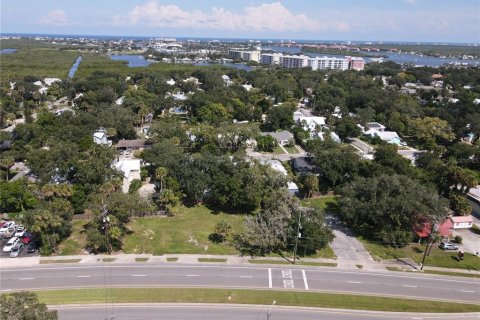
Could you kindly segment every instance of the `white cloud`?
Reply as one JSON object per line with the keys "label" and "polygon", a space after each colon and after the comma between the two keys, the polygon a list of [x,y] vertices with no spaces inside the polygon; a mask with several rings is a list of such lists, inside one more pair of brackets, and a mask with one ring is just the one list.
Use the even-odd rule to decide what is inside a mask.
{"label": "white cloud", "polygon": [[405,2],[412,5],[416,4],[416,0],[404,0]]}
{"label": "white cloud", "polygon": [[340,31],[345,31],[350,29],[350,25],[344,21],[334,21],[313,19],[304,14],[294,14],[279,2],[267,3],[256,6],[251,6],[247,7],[240,13],[235,13],[223,8],[213,7],[210,12],[206,12],[198,10],[188,11],[184,10],[176,5],[160,5],[155,1],[151,1],[143,5],[137,6],[125,17],[117,16],[111,17],[111,24],[116,25],[145,25],[154,27],[173,28],[187,28],[254,31],[308,31],[313,32],[320,31],[324,31],[332,29]]}
{"label": "white cloud", "polygon": [[67,16],[64,11],[60,9],[56,9],[56,10],[51,11],[45,16],[41,18],[39,22],[44,25],[54,25],[58,26],[67,25],[69,24],[69,20]]}

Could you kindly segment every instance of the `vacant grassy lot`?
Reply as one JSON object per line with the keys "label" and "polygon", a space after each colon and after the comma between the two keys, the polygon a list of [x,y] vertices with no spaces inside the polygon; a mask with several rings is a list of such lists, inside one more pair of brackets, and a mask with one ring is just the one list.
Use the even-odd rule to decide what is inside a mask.
{"label": "vacant grassy lot", "polygon": [[59,250],[58,254],[66,256],[67,255],[77,255],[82,254],[84,249],[86,245],[86,235],[84,231],[84,227],[89,222],[85,220],[73,220],[72,233],[69,238],[68,238],[59,245]]}
{"label": "vacant grassy lot", "polygon": [[36,292],[41,302],[48,304],[77,304],[104,303],[106,298],[117,303],[221,303],[248,304],[257,304],[270,305],[274,299],[277,305],[351,309],[406,312],[434,312],[438,313],[469,312],[480,312],[480,305],[470,304],[448,303],[436,301],[425,301],[418,299],[402,299],[382,297],[340,294],[285,291],[255,290],[183,288],[110,288],[106,293],[104,289],[64,290],[40,291]]}
{"label": "vacant grassy lot", "polygon": [[337,197],[335,196],[326,196],[322,197],[306,199],[302,199],[301,201],[302,205],[308,207],[312,207],[324,210],[330,205],[335,205],[337,202]]}
{"label": "vacant grassy lot", "polygon": [[134,219],[129,226],[133,232],[125,238],[123,251],[126,253],[152,253],[156,255],[176,253],[204,254],[236,254],[238,253],[231,244],[231,237],[224,243],[219,244],[211,242],[208,238],[214,231],[216,224],[223,219],[227,220],[232,226],[232,234],[242,230],[244,216],[221,213],[215,213],[203,205],[190,208],[181,207],[178,213],[173,217],[146,217]]}
{"label": "vacant grassy lot", "polygon": [[[416,263],[421,263],[423,256],[423,250],[426,248],[424,244],[418,245],[420,244],[413,243],[403,248],[397,248],[387,247],[364,239],[359,236],[359,239],[370,253],[374,259],[386,259],[409,258],[413,259]],[[464,260],[462,261],[457,261],[457,252],[450,252],[439,249],[435,244],[429,256],[426,257],[425,266],[430,266],[471,270],[475,270],[480,271],[480,257],[478,257],[469,253],[465,253]]]}

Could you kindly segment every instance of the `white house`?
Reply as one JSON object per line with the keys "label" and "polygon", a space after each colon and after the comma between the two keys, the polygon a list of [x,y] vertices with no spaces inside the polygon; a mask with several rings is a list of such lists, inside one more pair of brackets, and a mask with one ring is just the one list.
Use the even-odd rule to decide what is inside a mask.
{"label": "white house", "polygon": [[396,132],[390,131],[378,131],[375,129],[370,129],[365,132],[365,134],[370,136],[373,137],[379,137],[381,140],[391,144],[400,145],[406,145],[401,139]]}
{"label": "white house", "polygon": [[222,75],[222,78],[226,86],[229,86],[233,84],[233,82],[229,76],[227,75]]}
{"label": "white house", "polygon": [[122,191],[127,194],[129,189],[130,183],[134,180],[141,180],[140,169],[141,171],[140,164],[140,159],[133,159],[127,160],[122,160],[113,164],[115,168],[123,173],[123,178]]}
{"label": "white house", "polygon": [[296,183],[292,182],[287,182],[287,188],[288,192],[292,194],[292,195],[296,195],[299,191],[298,186],[297,187]]}
{"label": "white house", "polygon": [[165,82],[167,83],[167,84],[171,86],[175,85],[176,82],[172,79],[169,80]]}
{"label": "white house", "polygon": [[265,132],[260,134],[263,136],[264,136],[268,135],[275,139],[279,145],[283,146],[287,145],[291,142],[294,141],[294,137],[292,133],[288,131],[284,130],[283,131],[277,132]]}
{"label": "white house", "polygon": [[274,170],[281,173],[286,176],[287,176],[288,172],[279,160],[266,160],[262,161],[263,164],[268,165]]}
{"label": "white house", "polygon": [[105,128],[102,127],[98,129],[93,133],[93,142],[97,144],[106,146],[110,147],[112,145],[112,141],[107,139],[107,132]]}
{"label": "white house", "polygon": [[197,85],[200,85],[201,84],[197,78],[194,77],[190,77],[182,81],[185,82],[191,82]]}
{"label": "white house", "polygon": [[451,222],[452,220],[453,225],[453,229],[458,229],[471,228],[473,225],[473,219],[471,215],[467,215],[469,216],[454,216],[450,217]]}
{"label": "white house", "polygon": [[241,86],[248,92],[253,89],[253,86],[249,84],[245,84]]}
{"label": "white house", "polygon": [[116,105],[122,105],[125,99],[125,96],[122,96],[115,100]]}

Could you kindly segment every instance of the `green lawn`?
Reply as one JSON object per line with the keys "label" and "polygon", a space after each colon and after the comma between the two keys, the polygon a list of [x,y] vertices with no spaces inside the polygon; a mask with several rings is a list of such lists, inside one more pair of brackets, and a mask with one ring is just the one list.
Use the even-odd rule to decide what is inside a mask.
{"label": "green lawn", "polygon": [[329,204],[333,205],[337,203],[337,197],[335,196],[325,196],[323,197],[314,198],[306,199],[302,199],[301,202],[303,206],[310,207],[318,208],[323,210],[327,208]]}
{"label": "green lawn", "polygon": [[[265,260],[255,259],[251,259],[247,262],[254,264],[274,264],[289,265],[293,265],[293,263],[289,261],[283,260]],[[299,260],[294,264],[296,265],[317,266],[321,266],[336,267],[338,263],[323,262],[319,262],[303,261]]]}
{"label": "green lawn", "polygon": [[232,234],[236,232],[242,231],[244,216],[222,213],[215,213],[204,206],[197,206],[192,208],[180,207],[178,213],[173,217],[144,217],[135,219],[128,225],[132,233],[126,236],[123,249],[124,253],[151,253],[156,255],[177,253],[198,254],[238,254],[237,250],[231,245],[231,237],[224,243],[219,244],[211,242],[208,238],[210,234],[214,232],[215,225],[224,218],[232,225]]}
{"label": "green lawn", "polygon": [[86,235],[84,231],[84,227],[89,222],[85,220],[74,220],[72,227],[72,234],[64,241],[59,245],[58,255],[77,255],[82,254],[83,249],[85,248],[86,242]]}
{"label": "green lawn", "polygon": [[298,149],[294,146],[292,147],[284,147],[287,151],[289,154],[293,154],[298,153]]}
{"label": "green lawn", "polygon": [[[361,236],[357,238],[363,243],[365,247],[370,253],[374,259],[386,259],[409,258],[413,259],[416,263],[421,263],[423,256],[423,251],[426,245],[418,245],[417,243],[413,243],[405,247],[400,249],[389,247],[363,239]],[[469,253],[465,253],[464,261],[457,261],[457,252],[450,252],[439,249],[435,244],[429,256],[426,257],[425,266],[431,266],[449,268],[454,268],[480,271],[480,257],[478,257]]]}
{"label": "green lawn", "polygon": [[185,288],[123,288],[91,289],[67,290],[48,290],[36,292],[41,302],[51,305],[60,304],[80,304],[105,303],[105,299],[121,303],[212,303],[255,304],[270,305],[274,299],[277,305],[351,309],[404,312],[433,312],[437,313],[476,312],[480,311],[480,305],[472,304],[448,303],[437,301],[429,301],[417,299],[405,299],[385,297],[324,293],[288,291],[256,290],[223,289]]}

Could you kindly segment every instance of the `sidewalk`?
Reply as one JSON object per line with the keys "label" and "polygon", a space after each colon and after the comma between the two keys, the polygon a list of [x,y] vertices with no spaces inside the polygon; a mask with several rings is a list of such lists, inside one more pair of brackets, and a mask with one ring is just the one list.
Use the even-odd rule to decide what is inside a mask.
{"label": "sidewalk", "polygon": [[[288,261],[280,257],[257,257],[253,258],[248,256],[220,255],[175,254],[169,254],[158,256],[150,254],[116,254],[114,255],[83,255],[65,256],[37,257],[8,258],[0,259],[0,269],[33,267],[41,265],[46,266],[59,266],[67,264],[86,265],[91,265],[107,263],[116,264],[157,263],[180,264],[199,264],[203,265],[216,264],[252,266],[257,264],[252,263],[248,260],[261,261],[265,261],[265,265],[276,265],[280,267],[294,267],[295,265],[287,263]],[[395,260],[385,260],[380,262],[370,261],[341,260],[317,258],[303,258],[298,260],[298,267],[318,268],[317,267],[334,269],[338,270],[386,272],[395,272],[403,270],[421,272],[421,271]],[[480,275],[480,271],[444,268],[425,266],[424,270],[459,273],[473,274]],[[334,266],[308,265],[313,262],[319,264],[337,264]],[[210,261],[199,262],[199,259],[214,259]],[[391,271],[386,268],[393,267],[399,270]]]}

